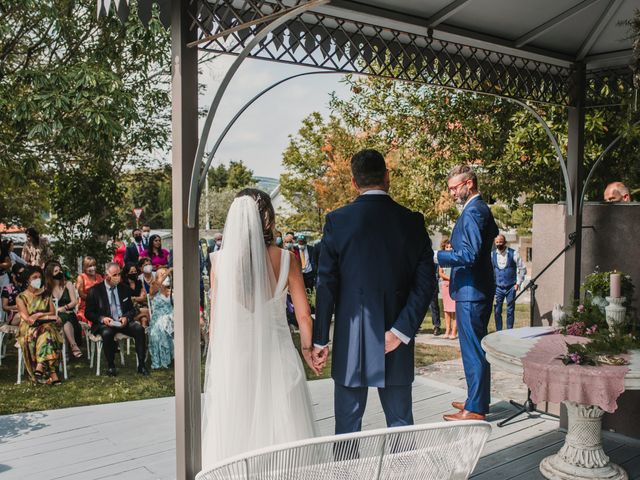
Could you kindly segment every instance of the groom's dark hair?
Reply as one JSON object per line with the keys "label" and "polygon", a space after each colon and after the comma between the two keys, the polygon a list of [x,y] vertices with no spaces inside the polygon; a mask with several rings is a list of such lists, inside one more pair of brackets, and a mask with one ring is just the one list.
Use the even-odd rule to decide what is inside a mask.
{"label": "groom's dark hair", "polygon": [[371,149],[364,149],[352,156],[351,163],[351,171],[357,185],[362,188],[367,187],[383,185],[385,176],[387,169],[383,155],[378,151]]}

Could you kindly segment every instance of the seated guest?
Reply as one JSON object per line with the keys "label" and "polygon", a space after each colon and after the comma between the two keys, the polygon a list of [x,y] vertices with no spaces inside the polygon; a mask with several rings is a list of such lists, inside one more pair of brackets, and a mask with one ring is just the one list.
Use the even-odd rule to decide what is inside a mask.
{"label": "seated guest", "polygon": [[123,282],[130,288],[132,294],[132,298],[136,312],[134,317],[134,321],[139,321],[143,327],[147,327],[149,322],[149,311],[147,307],[147,295],[141,280],[139,278],[139,271],[136,263],[129,263],[125,265]]}
{"label": "seated guest", "polygon": [[5,320],[8,325],[15,326],[19,325],[20,321],[20,317],[18,314],[18,308],[16,302],[18,296],[23,290],[22,280],[25,269],[24,265],[18,263],[13,266],[11,270],[11,274],[10,283],[2,288],[1,294],[2,302],[2,308],[6,315]]}
{"label": "seated guest", "polygon": [[33,227],[31,227],[26,230],[26,236],[27,240],[22,250],[22,258],[28,265],[37,266],[43,269],[47,261],[53,258],[53,253],[50,247],[48,240],[40,235],[38,231]]}
{"label": "seated guest", "polygon": [[80,297],[79,302],[77,316],[80,321],[91,324],[85,315],[86,299],[89,291],[93,286],[102,282],[104,278],[97,272],[96,259],[90,256],[86,256],[83,260],[82,265],[82,272],[78,277],[76,283],[76,288]]}
{"label": "seated guest", "polygon": [[145,376],[150,374],[144,365],[145,355],[145,334],[144,329],[140,323],[134,320],[135,312],[130,290],[127,285],[121,282],[121,268],[116,262],[108,263],[105,273],[105,281],[96,285],[89,290],[86,301],[86,316],[92,323],[91,332],[102,337],[104,349],[108,367],[107,376],[116,376],[115,361],[116,343],[114,338],[117,332],[134,338],[138,360],[138,373]]}
{"label": "seated guest", "polygon": [[125,263],[137,263],[139,260],[139,258],[145,255],[147,248],[144,246],[143,241],[142,230],[138,228],[134,228],[132,232],[133,242],[127,246],[125,253],[124,259]]}
{"label": "seated guest", "polygon": [[150,294],[151,289],[155,279],[156,274],[153,269],[150,258],[144,256],[140,258],[138,264],[139,270],[142,272],[138,278],[142,283],[144,289],[147,294]]}
{"label": "seated guest", "polygon": [[72,353],[75,358],[82,358],[82,353],[78,345],[82,340],[82,331],[77,317],[75,312],[75,308],[78,302],[75,289],[72,283],[66,279],[60,263],[56,261],[52,261],[47,264],[45,271],[45,289],[46,295],[51,297],[55,307],[58,317],[62,320],[63,326],[63,331],[68,342]]}
{"label": "seated guest", "polygon": [[113,262],[118,264],[122,268],[124,267],[125,261],[126,244],[119,238],[114,238],[113,244],[114,252],[112,260]]}
{"label": "seated guest", "polygon": [[155,271],[160,267],[166,267],[169,262],[169,254],[170,256],[169,250],[162,248],[161,237],[155,234],[150,236],[149,243],[149,247],[146,256],[150,258],[153,269]]}
{"label": "seated guest", "polygon": [[173,359],[174,350],[173,337],[173,307],[171,295],[171,277],[169,269],[161,268],[157,271],[156,282],[158,285],[158,291],[151,301],[151,310],[152,314],[148,331],[149,337],[149,351],[151,359],[151,369],[168,368]]}
{"label": "seated guest", "polygon": [[18,295],[16,303],[21,320],[17,339],[21,347],[26,371],[30,380],[58,386],[61,382],[57,375],[57,369],[63,340],[60,334],[60,326],[61,320],[56,316],[53,302],[42,287],[42,270],[36,266],[29,266],[24,273],[24,282],[26,289]]}
{"label": "seated guest", "polygon": [[9,242],[6,240],[2,240],[0,243],[0,289],[6,285],[10,284],[10,272],[12,265],[11,257],[9,250]]}

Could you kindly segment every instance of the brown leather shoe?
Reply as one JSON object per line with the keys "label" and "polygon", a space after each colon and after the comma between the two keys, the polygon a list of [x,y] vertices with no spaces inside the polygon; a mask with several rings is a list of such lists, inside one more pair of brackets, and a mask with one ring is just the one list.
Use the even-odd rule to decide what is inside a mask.
{"label": "brown leather shoe", "polygon": [[464,410],[465,404],[465,402],[461,402],[455,401],[450,404],[454,407],[452,408],[454,408],[461,411]]}
{"label": "brown leather shoe", "polygon": [[448,414],[443,416],[444,420],[449,421],[472,420],[485,420],[485,415],[469,411],[463,409],[462,411],[457,412],[453,414]]}

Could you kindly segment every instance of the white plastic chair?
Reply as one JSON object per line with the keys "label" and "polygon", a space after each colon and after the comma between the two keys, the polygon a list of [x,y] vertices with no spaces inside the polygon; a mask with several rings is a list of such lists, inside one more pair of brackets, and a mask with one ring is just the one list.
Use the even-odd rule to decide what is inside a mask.
{"label": "white plastic chair", "polygon": [[[95,335],[89,331],[88,336],[91,343],[90,364],[90,368],[93,368],[94,359],[96,362],[96,376],[100,376],[101,355],[103,344],[101,335]],[[120,350],[120,357],[122,366],[125,366],[125,360],[124,349],[122,342],[126,340],[127,342],[127,354],[129,353],[128,344],[131,337],[121,333],[115,333],[114,340],[119,344]],[[138,364],[138,360],[136,355],[136,367]]]}
{"label": "white plastic chair", "polygon": [[[66,340],[63,340],[62,345],[61,358],[62,356],[62,362],[59,362],[58,369],[60,371],[63,373],[63,377],[66,381],[68,379],[67,366],[67,355]],[[17,377],[17,384],[21,384],[22,375],[24,374],[25,367],[23,359],[22,351],[21,347],[19,343],[17,343],[18,366]],[[65,332],[61,331],[60,335],[64,338],[64,333]],[[13,327],[17,330],[18,327]]]}
{"label": "white plastic chair", "polygon": [[475,467],[491,430],[489,423],[477,421],[462,421],[374,430],[344,435],[322,437],[290,443],[259,450],[231,458],[196,476],[196,480],[377,480],[381,479],[424,480],[458,480],[467,479]]}

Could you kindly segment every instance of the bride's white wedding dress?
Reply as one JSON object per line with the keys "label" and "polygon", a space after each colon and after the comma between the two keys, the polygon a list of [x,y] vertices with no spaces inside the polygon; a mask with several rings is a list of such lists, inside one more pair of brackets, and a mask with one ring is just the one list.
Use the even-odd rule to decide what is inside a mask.
{"label": "bride's white wedding dress", "polygon": [[282,250],[279,277],[275,278],[264,242],[259,212],[255,201],[249,197],[240,197],[234,201],[229,211],[224,231],[222,249],[211,257],[214,280],[211,317],[212,327],[212,338],[206,363],[202,436],[202,462],[204,471],[224,459],[250,450],[311,437],[316,435],[310,397],[301,360],[293,344],[286,318],[285,308],[290,257],[288,251]]}

